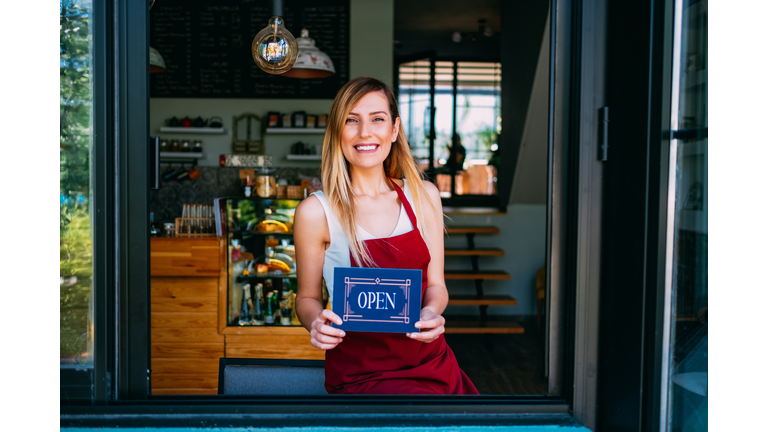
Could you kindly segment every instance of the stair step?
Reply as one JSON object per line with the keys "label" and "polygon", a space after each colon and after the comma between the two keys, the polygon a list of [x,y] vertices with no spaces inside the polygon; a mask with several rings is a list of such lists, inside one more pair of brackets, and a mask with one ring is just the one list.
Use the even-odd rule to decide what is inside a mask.
{"label": "stair step", "polygon": [[508,280],[512,277],[507,272],[500,270],[481,270],[476,272],[471,270],[445,270],[444,275],[445,279],[458,280],[476,280],[480,279],[487,280]]}
{"label": "stair step", "polygon": [[500,232],[499,227],[487,226],[454,226],[452,227],[447,227],[447,234],[496,234]]}
{"label": "stair step", "polygon": [[499,321],[453,320],[448,316],[446,317],[445,334],[452,334],[524,334],[524,327],[518,323],[513,321]]}
{"label": "stair step", "polygon": [[478,249],[470,249],[450,248],[446,248],[444,252],[444,256],[501,256],[505,254],[504,250],[498,248]]}
{"label": "stair step", "polygon": [[476,295],[450,295],[450,297],[448,305],[453,306],[466,306],[489,305],[499,306],[500,305],[517,305],[517,300],[511,296],[505,295],[484,295],[479,297]]}

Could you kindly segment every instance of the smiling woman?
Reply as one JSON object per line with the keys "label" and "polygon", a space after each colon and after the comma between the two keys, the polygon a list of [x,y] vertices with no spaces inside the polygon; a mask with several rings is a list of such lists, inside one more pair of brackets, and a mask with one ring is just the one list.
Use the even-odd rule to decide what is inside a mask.
{"label": "smiling woman", "polygon": [[[445,319],[441,316],[449,301],[443,273],[442,209],[437,188],[420,178],[403,135],[394,94],[389,86],[373,78],[358,78],[345,85],[334,100],[324,141],[322,170],[324,190],[303,201],[296,210],[294,229],[298,284],[296,311],[303,325],[310,331],[312,345],[326,351],[326,390],[332,394],[478,394],[476,388],[460,368],[443,335]],[[320,282],[324,278],[333,305],[334,269],[345,267],[371,267],[421,270],[421,286],[422,300],[420,318],[414,325],[420,332],[403,333],[345,332],[329,324],[343,324],[338,314],[323,307]],[[359,297],[368,308],[372,303],[387,305],[378,292]],[[370,238],[363,240],[366,231]]]}

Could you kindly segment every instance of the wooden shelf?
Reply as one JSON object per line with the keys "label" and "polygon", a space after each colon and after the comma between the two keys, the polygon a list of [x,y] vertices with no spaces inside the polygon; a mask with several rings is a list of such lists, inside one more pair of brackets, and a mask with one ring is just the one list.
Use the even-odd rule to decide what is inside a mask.
{"label": "wooden shelf", "polygon": [[324,128],[267,128],[265,133],[274,134],[324,134],[326,129]]}
{"label": "wooden shelf", "polygon": [[159,152],[160,159],[203,159],[206,157],[204,153],[198,152]]}
{"label": "wooden shelf", "polygon": [[443,251],[445,256],[501,256],[505,255],[504,250],[496,248],[482,249],[467,249],[451,248],[447,248]]}
{"label": "wooden shelf", "polygon": [[294,155],[290,154],[285,156],[287,160],[306,161],[320,161],[321,159],[321,155]]}
{"label": "wooden shelf", "polygon": [[461,320],[453,320],[446,316],[445,334],[524,334],[524,329],[518,322],[503,321],[485,321]]}
{"label": "wooden shelf", "polygon": [[160,128],[160,132],[166,133],[201,134],[222,134],[226,133],[226,129],[222,127],[223,128],[213,128],[205,127],[201,128],[189,127],[169,127],[165,126]]}
{"label": "wooden shelf", "polygon": [[517,300],[511,296],[505,295],[484,295],[479,297],[476,295],[450,295],[448,306],[480,306],[484,305],[505,306],[512,306],[517,305]]}
{"label": "wooden shelf", "polygon": [[496,234],[500,232],[499,227],[485,226],[456,226],[452,227],[446,227],[447,231],[447,234]]}
{"label": "wooden shelf", "polygon": [[508,280],[512,277],[507,272],[499,270],[481,270],[476,272],[471,270],[444,270],[444,276],[446,280],[499,280]]}

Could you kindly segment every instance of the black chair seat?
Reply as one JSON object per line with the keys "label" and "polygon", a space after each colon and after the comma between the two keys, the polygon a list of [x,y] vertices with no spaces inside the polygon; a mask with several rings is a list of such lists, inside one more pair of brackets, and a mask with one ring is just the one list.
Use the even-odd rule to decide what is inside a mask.
{"label": "black chair seat", "polygon": [[219,366],[218,394],[233,395],[297,395],[301,396],[320,395],[327,395],[324,385],[324,360],[245,359],[241,358],[221,358]]}

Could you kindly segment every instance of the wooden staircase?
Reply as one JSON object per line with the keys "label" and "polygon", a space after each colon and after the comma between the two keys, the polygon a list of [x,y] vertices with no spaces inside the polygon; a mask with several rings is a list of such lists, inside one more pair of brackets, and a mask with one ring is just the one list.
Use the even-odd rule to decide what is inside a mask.
{"label": "wooden staircase", "polygon": [[444,270],[445,280],[475,280],[476,295],[450,295],[449,306],[479,306],[480,313],[476,320],[466,317],[452,319],[447,316],[446,333],[451,334],[462,333],[466,334],[475,333],[511,334],[524,332],[523,327],[515,322],[489,320],[487,314],[487,306],[510,306],[517,305],[517,300],[508,295],[486,295],[483,291],[483,280],[509,280],[510,276],[507,272],[500,270],[480,270],[479,265],[479,257],[486,256],[504,256],[504,250],[499,248],[477,249],[474,244],[474,236],[480,234],[496,234],[500,232],[499,228],[486,226],[481,227],[465,226],[447,228],[447,234],[464,234],[467,238],[467,248],[463,249],[455,248],[445,248],[445,256],[469,256],[472,266],[472,270]]}

